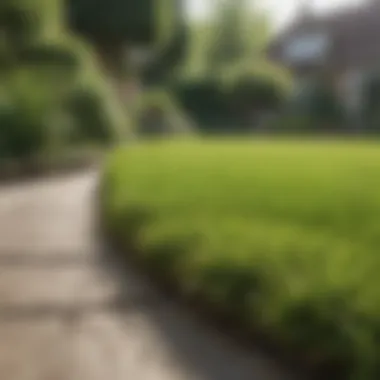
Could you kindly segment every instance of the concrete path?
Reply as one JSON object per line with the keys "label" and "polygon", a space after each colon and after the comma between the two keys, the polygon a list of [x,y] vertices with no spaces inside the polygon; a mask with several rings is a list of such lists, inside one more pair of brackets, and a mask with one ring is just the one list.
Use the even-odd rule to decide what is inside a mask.
{"label": "concrete path", "polygon": [[277,380],[294,379],[279,372],[274,364],[255,353],[245,353],[225,338],[194,321],[176,306],[164,299],[133,273],[126,273],[123,286],[105,269],[107,265],[99,263],[98,247],[92,229],[92,204],[96,181],[94,172],[80,175],[0,188],[0,379],[9,380],[245,380]]}

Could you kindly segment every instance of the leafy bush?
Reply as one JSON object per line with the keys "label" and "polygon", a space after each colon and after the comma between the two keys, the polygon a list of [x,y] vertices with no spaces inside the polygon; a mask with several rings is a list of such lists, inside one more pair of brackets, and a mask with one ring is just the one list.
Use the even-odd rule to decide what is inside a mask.
{"label": "leafy bush", "polygon": [[18,63],[26,65],[37,65],[45,67],[48,66],[56,66],[64,68],[68,70],[77,70],[80,64],[80,60],[76,51],[67,45],[63,44],[47,42],[42,42],[29,45],[20,51],[18,55]]}
{"label": "leafy bush", "polygon": [[291,103],[291,110],[297,115],[301,115],[305,118],[309,119],[309,124],[311,129],[316,128],[319,130],[323,130],[336,131],[340,129],[344,121],[345,115],[344,108],[342,102],[340,101],[333,88],[323,81],[312,81],[299,92],[293,99]]}
{"label": "leafy bush", "polygon": [[119,126],[115,125],[115,121],[113,118],[112,111],[102,93],[94,87],[86,86],[88,87],[78,87],[70,94],[67,105],[67,110],[73,121],[72,135],[71,138],[77,141],[92,141],[100,143],[106,143],[113,142],[117,135],[117,130]]}
{"label": "leafy bush", "polygon": [[208,130],[228,128],[233,122],[232,108],[228,101],[227,92],[222,82],[215,78],[205,77],[198,78],[176,82],[171,89],[178,102],[181,106],[198,125],[202,129]]}
{"label": "leafy bush", "polygon": [[380,111],[379,113],[380,105],[380,75],[377,73],[375,73],[366,78],[363,88],[363,110],[362,110],[364,122],[368,125],[369,129],[373,131],[380,131]]}
{"label": "leafy bush", "polygon": [[4,36],[7,40],[7,48],[10,52],[17,53],[18,49],[25,47],[37,37],[41,31],[41,24],[38,9],[30,3],[17,1],[3,0],[0,6],[0,28],[4,34]]}
{"label": "leafy bush", "polygon": [[0,156],[4,159],[23,159],[28,158],[36,154],[40,153],[46,143],[47,137],[47,129],[42,119],[33,117],[33,115],[27,112],[19,106],[10,104],[2,104],[0,107]]}
{"label": "leafy bush", "polygon": [[190,122],[181,111],[179,106],[168,92],[160,90],[154,90],[145,93],[140,99],[134,110],[134,122],[136,127],[135,131],[142,136],[152,136],[174,134],[179,134],[183,133],[187,134],[192,132],[193,128]]}
{"label": "leafy bush", "polygon": [[243,75],[234,85],[231,92],[231,99],[234,104],[242,110],[277,110],[283,103],[283,95],[280,88],[273,81],[266,78],[244,77]]}
{"label": "leafy bush", "polygon": [[234,106],[236,114],[236,118],[248,126],[258,122],[260,118],[268,113],[274,113],[280,111],[284,105],[286,100],[286,97],[280,86],[271,79],[258,77],[241,77],[233,86],[230,94],[231,102]]}
{"label": "leafy bush", "polygon": [[36,76],[34,71],[17,66],[12,69],[4,79],[3,87],[1,93],[1,129],[0,133],[2,142],[2,151],[7,158],[22,159],[40,153],[45,146],[49,143],[51,130],[51,123],[54,123],[56,111],[58,110],[59,98],[52,90],[49,83]]}
{"label": "leafy bush", "polygon": [[287,72],[266,62],[262,62],[256,66],[236,65],[229,69],[224,71],[223,75],[203,76],[177,81],[172,89],[183,107],[196,122],[203,128],[213,130],[238,130],[252,124],[252,115],[259,116],[268,112],[278,111],[286,101],[291,87],[291,81]]}
{"label": "leafy bush", "polygon": [[183,61],[186,55],[188,42],[188,34],[186,28],[183,26],[179,25],[178,30],[168,43],[168,44],[158,51],[154,60],[144,68],[142,75],[141,74],[143,83],[150,85],[154,84],[154,85],[166,83]]}
{"label": "leafy bush", "polygon": [[291,81],[290,77],[286,71],[278,67],[266,62],[262,62],[251,67],[238,66],[231,69],[227,74],[224,80],[229,90],[230,103],[234,106],[235,117],[240,123],[251,127],[252,125],[258,124],[260,119],[268,113],[275,113],[282,109],[288,99],[291,86]]}
{"label": "leafy bush", "polygon": [[104,81],[99,70],[93,69],[91,62],[94,58],[85,55],[88,46],[70,37],[61,25],[58,2],[54,1],[48,2],[16,0],[2,0],[0,6],[0,28],[2,32],[0,44],[0,95],[7,103],[2,105],[0,138],[1,156],[16,160],[23,159],[41,153],[48,158],[50,152],[58,153],[58,148],[68,148],[66,144],[74,135],[82,144],[91,141],[110,141],[118,131],[121,123],[115,111],[117,107],[115,99],[99,84]]}
{"label": "leafy bush", "polygon": [[265,123],[265,128],[270,132],[274,132],[277,134],[302,135],[307,134],[314,133],[314,125],[307,116],[298,114],[294,112],[288,112],[286,110],[275,115],[271,118]]}
{"label": "leafy bush", "polygon": [[69,21],[70,27],[74,30],[94,41],[112,41],[117,44],[122,43],[127,41],[133,44],[151,45],[168,36],[169,39],[175,32],[179,21],[182,21],[183,1],[173,0],[158,3],[154,0],[127,1],[123,0],[102,0],[98,1],[74,0],[70,0],[67,2]]}

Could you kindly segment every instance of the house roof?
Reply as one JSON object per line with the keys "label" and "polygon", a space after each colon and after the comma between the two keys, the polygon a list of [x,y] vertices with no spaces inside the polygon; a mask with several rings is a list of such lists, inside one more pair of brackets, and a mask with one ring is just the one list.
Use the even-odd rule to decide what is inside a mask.
{"label": "house roof", "polygon": [[281,61],[281,49],[288,41],[305,33],[316,32],[322,32],[327,34],[331,40],[332,45],[330,61],[340,67],[345,66],[364,66],[373,65],[373,63],[380,60],[380,44],[377,39],[380,34],[380,0],[372,0],[363,5],[352,7],[322,15],[308,14],[298,18],[279,34],[274,39],[270,45],[268,50],[269,56],[277,60]]}

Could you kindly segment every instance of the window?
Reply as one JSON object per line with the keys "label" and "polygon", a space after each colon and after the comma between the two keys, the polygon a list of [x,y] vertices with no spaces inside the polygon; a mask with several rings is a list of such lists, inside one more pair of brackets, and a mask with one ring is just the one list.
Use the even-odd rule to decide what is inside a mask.
{"label": "window", "polygon": [[328,37],[324,34],[313,34],[311,35],[303,36],[295,39],[289,44],[285,48],[284,54],[285,58],[288,62],[313,61],[319,60],[324,58],[326,54],[328,46]]}

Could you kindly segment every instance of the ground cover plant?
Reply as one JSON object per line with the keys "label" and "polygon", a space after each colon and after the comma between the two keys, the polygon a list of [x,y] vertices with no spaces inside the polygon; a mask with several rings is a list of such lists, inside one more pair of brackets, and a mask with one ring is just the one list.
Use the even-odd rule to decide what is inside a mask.
{"label": "ground cover plant", "polygon": [[303,353],[302,358],[318,364],[331,362],[347,370],[343,378],[366,380],[379,378],[380,316],[380,191],[380,151],[378,143],[367,141],[246,141],[219,139],[221,140],[152,142],[120,148],[109,157],[103,180],[102,202],[108,227],[129,247],[133,244],[139,254],[152,268],[174,279],[183,294],[200,294],[220,310],[233,311],[247,328],[258,325],[289,348]]}

